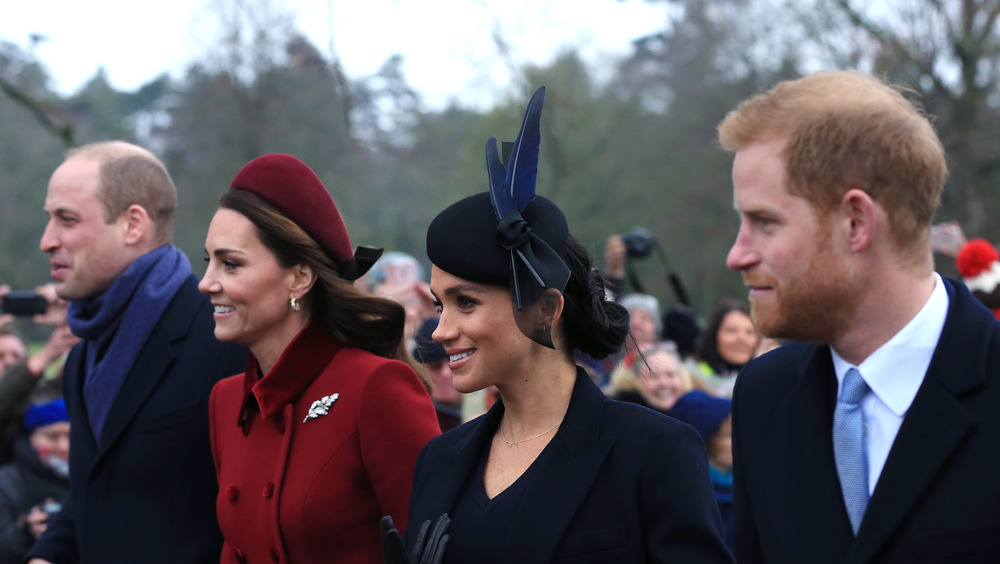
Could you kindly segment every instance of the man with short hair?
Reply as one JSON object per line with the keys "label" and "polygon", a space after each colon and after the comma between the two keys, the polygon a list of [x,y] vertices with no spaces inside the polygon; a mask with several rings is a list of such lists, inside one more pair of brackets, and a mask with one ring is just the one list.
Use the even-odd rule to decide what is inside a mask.
{"label": "man with short hair", "polygon": [[767,336],[796,341],[748,363],[737,380],[733,407],[737,560],[743,563],[939,562],[994,561],[1000,552],[1000,482],[990,477],[1000,459],[1000,324],[961,284],[935,274],[930,239],[930,225],[947,174],[943,148],[929,120],[896,89],[859,72],[826,72],[783,83],[742,103],[719,126],[721,146],[736,153],[733,166],[734,202],[742,223],[726,262],[739,273],[748,287],[754,323]]}
{"label": "man with short hair", "polygon": [[59,297],[69,301],[68,324],[81,341],[71,352],[64,369],[65,396],[71,418],[70,491],[62,510],[29,553],[29,563],[206,563],[219,561],[222,540],[214,512],[217,490],[209,442],[207,399],[215,381],[242,371],[247,349],[215,340],[210,299],[199,292],[187,257],[170,243],[177,192],[163,164],[148,150],[120,141],[91,144],[71,152],[50,178],[45,205],[49,220],[39,246],[50,255],[51,273]]}

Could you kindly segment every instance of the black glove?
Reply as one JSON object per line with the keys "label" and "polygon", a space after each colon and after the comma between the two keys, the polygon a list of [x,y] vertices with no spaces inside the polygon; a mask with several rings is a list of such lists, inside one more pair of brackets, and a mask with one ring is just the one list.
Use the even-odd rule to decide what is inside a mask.
{"label": "black glove", "polygon": [[416,543],[407,556],[405,544],[401,536],[395,527],[391,516],[383,516],[380,523],[381,552],[383,564],[440,564],[443,558],[445,547],[449,538],[446,531],[451,519],[446,514],[442,514],[438,519],[429,534],[430,524],[429,519],[422,524],[416,537]]}

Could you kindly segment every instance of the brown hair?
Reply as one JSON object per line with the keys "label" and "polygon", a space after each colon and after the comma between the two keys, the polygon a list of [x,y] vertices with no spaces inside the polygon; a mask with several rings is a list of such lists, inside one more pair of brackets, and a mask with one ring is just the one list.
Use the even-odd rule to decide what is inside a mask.
{"label": "brown hair", "polygon": [[903,95],[904,87],[889,85],[875,78],[856,71],[834,71],[817,73],[797,80],[781,82],[766,92],[745,101],[727,115],[718,128],[719,141],[725,150],[736,151],[749,144],[785,138],[783,152],[789,193],[807,199],[818,212],[829,212],[837,206],[847,189],[860,188],[870,195],[888,213],[891,235],[899,248],[922,252],[928,241],[930,224],[947,176],[947,168],[943,148],[927,116]]}
{"label": "brown hair", "polygon": [[67,151],[66,159],[81,158],[99,162],[99,186],[96,196],[105,208],[105,221],[110,224],[132,205],[138,205],[144,208],[150,217],[155,229],[155,240],[160,244],[169,243],[172,237],[173,217],[177,202],[176,188],[164,165],[149,151],[138,146],[121,141],[105,141],[91,144]]}
{"label": "brown hair", "polygon": [[323,324],[339,340],[349,346],[365,350],[386,358],[398,358],[400,351],[405,351],[401,344],[406,313],[400,303],[368,294],[342,278],[335,262],[304,230],[265,200],[248,191],[231,189],[222,196],[219,207],[237,212],[248,218],[255,227],[262,242],[276,257],[279,263],[287,268],[300,264],[308,265],[317,275],[317,281],[308,294],[312,319]]}

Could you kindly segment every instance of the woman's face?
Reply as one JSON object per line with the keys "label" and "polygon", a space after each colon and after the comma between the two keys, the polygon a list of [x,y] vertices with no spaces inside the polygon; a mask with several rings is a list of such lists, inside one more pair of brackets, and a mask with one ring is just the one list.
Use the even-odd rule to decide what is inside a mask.
{"label": "woman's face", "polygon": [[205,244],[208,265],[204,276],[199,284],[199,290],[210,296],[214,307],[215,335],[220,341],[235,342],[249,346],[263,366],[266,358],[276,359],[300,329],[301,320],[294,317],[289,302],[295,277],[295,269],[282,267],[275,256],[261,241],[253,224],[244,216],[236,211],[220,208],[211,222]]}
{"label": "woman's face", "polygon": [[442,345],[449,357],[448,367],[452,370],[454,387],[460,392],[467,393],[485,388],[490,385],[502,385],[505,380],[520,377],[527,373],[529,351],[537,345],[520,332],[515,322],[508,290],[503,287],[473,282],[447,273],[434,265],[431,275],[431,288],[441,313],[438,327],[432,335],[434,340]]}
{"label": "woman's face", "polygon": [[656,322],[652,315],[646,309],[640,308],[634,308],[629,310],[630,320],[630,331],[635,340],[637,346],[641,350],[656,343],[659,339],[656,330]]}
{"label": "woman's face", "polygon": [[671,409],[679,397],[688,390],[684,389],[684,381],[676,357],[669,353],[660,351],[645,355],[645,364],[640,357],[635,360],[638,366],[638,386],[640,394],[649,404],[660,410],[667,410]]}
{"label": "woman's face", "polygon": [[734,310],[725,315],[717,333],[717,345],[718,351],[723,360],[732,365],[741,366],[752,358],[758,341],[758,335],[749,316],[738,310]]}

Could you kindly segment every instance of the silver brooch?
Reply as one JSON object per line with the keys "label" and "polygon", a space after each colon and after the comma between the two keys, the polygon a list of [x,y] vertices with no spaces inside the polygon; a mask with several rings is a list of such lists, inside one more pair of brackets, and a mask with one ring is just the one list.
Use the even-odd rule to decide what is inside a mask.
{"label": "silver brooch", "polygon": [[313,402],[309,409],[307,416],[304,418],[303,423],[320,416],[327,415],[331,406],[339,397],[339,393],[334,393]]}

